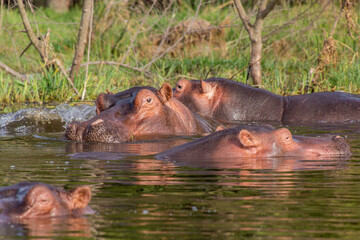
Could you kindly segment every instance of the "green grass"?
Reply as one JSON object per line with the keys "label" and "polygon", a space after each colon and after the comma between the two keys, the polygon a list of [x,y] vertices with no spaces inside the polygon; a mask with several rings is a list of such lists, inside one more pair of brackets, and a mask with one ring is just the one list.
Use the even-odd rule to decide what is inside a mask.
{"label": "green grass", "polygon": [[[222,24],[225,20],[232,25],[225,29],[225,38],[228,52],[221,57],[219,50],[192,57],[186,55],[175,58],[166,55],[153,64],[149,70],[154,78],[149,79],[135,71],[105,65],[90,66],[86,96],[86,100],[92,100],[107,89],[113,92],[121,91],[136,85],[148,85],[159,87],[166,82],[173,84],[181,78],[197,79],[208,77],[217,77],[232,78],[237,81],[246,82],[248,61],[250,52],[248,35],[231,5],[221,5],[224,1],[218,1],[218,4],[206,4],[200,9],[199,16],[214,25]],[[301,94],[309,78],[310,69],[316,67],[318,55],[322,49],[324,40],[331,30],[339,10],[335,5],[320,15],[321,5],[312,6],[299,4],[294,6],[278,6],[266,19],[263,33],[264,41],[262,64],[263,76],[263,87],[278,94]],[[163,33],[170,24],[175,25],[181,21],[193,17],[196,11],[190,1],[183,1],[182,5],[173,6],[169,12],[162,17],[163,11],[153,10],[142,24],[145,13],[138,12],[132,13],[125,7],[121,6],[109,13],[108,18],[104,18],[107,11],[106,6],[98,1],[95,8],[94,29],[91,44],[91,60],[105,60],[119,62],[123,60],[124,64],[140,67],[151,61],[151,56],[141,49],[142,44],[150,42],[153,35]],[[33,74],[31,79],[26,83],[0,71],[0,103],[67,101],[79,101],[78,97],[58,69],[55,69],[38,74]],[[353,39],[347,34],[346,19],[342,16],[334,33],[339,60],[335,66],[328,66],[314,91],[339,90],[360,94],[360,81],[359,38]],[[25,33],[20,32],[23,28],[22,21],[16,9],[4,9],[3,29],[0,33],[0,61],[22,73],[33,73],[42,72],[43,68],[39,55],[32,46],[20,59],[20,54],[30,42]],[[39,30],[44,35],[49,27],[51,30],[52,56],[61,60],[66,68],[70,67],[73,59],[82,9],[75,7],[65,14],[59,14],[47,9],[36,9],[35,16]],[[82,94],[85,78],[85,68],[82,69],[75,79],[75,86]],[[278,28],[297,16],[301,12],[308,13],[308,16],[298,19],[285,27]],[[134,42],[134,48],[129,50],[130,54],[124,58],[135,32],[140,32]],[[355,6],[355,15],[360,16],[360,8]],[[29,12],[30,20],[34,23],[34,16]],[[123,21],[130,18],[129,22]],[[36,30],[35,24],[31,25]],[[359,32],[353,35],[358,36]]]}

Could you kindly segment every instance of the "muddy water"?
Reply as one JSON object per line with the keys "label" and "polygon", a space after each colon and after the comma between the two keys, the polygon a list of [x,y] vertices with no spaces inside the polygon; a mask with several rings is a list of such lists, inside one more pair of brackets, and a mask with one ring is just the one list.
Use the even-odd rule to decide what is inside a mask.
{"label": "muddy water", "polygon": [[64,141],[62,137],[66,123],[75,120],[81,121],[91,117],[95,107],[82,105],[74,107],[60,105],[50,110],[37,108],[29,108],[6,114],[0,114],[0,185],[4,186],[23,181],[40,181],[68,189],[83,184],[90,184],[94,196],[90,204],[97,213],[81,218],[59,218],[30,220],[8,223],[0,223],[0,239],[36,237],[51,238],[68,236],[72,239],[97,238],[106,239],[238,239],[243,237],[258,239],[356,239],[360,234],[360,128],[359,124],[316,126],[289,126],[292,132],[300,135],[315,136],[325,133],[336,134],[346,136],[352,147],[353,156],[345,158],[314,159],[291,158],[278,158],[253,160],[245,159],[217,159],[211,162],[192,159],[181,162],[161,161],[154,159],[153,154],[191,140],[193,137],[175,137],[150,141],[145,141],[122,144],[86,144]]}

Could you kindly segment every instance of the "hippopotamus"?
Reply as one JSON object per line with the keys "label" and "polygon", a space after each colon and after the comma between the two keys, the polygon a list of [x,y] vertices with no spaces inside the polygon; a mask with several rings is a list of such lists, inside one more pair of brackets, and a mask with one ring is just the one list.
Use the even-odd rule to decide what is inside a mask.
{"label": "hippopotamus", "polygon": [[157,159],[167,159],[171,160],[176,159],[201,159],[254,157],[256,158],[260,157],[307,156],[317,157],[320,156],[328,156],[347,155],[351,154],[349,144],[340,136],[331,136],[318,138],[316,137],[293,136],[287,128],[282,128],[276,129],[271,126],[257,126],[241,125],[236,127],[230,128],[213,133],[209,135],[170,149],[156,155]]}
{"label": "hippopotamus", "polygon": [[185,79],[179,80],[174,90],[174,97],[178,99],[192,111],[209,118],[213,118],[218,121],[227,123],[235,121],[279,122],[283,124],[296,123],[300,123],[341,122],[360,121],[360,99],[359,95],[340,92],[322,92],[299,95],[287,96],[280,96],[266,90],[252,87],[245,84],[222,78],[211,78],[206,80],[194,80],[190,81]]}
{"label": "hippopotamus", "polygon": [[88,214],[93,212],[91,208],[87,206],[91,198],[91,189],[87,186],[80,186],[71,191],[66,191],[47,184],[36,182],[23,182],[13,185],[0,188],[0,220],[22,219],[27,218],[36,218],[53,217],[69,215],[72,216],[80,216],[84,214]]}
{"label": "hippopotamus", "polygon": [[100,107],[99,114],[87,121],[80,123],[72,123],[67,126],[65,133],[65,139],[79,141],[117,143],[129,141],[139,137],[177,135],[189,135],[206,133],[211,131],[212,129],[204,119],[193,113],[177,99],[173,98],[173,92],[171,86],[165,83],[159,90],[155,91],[145,88],[132,91],[133,96],[123,98],[123,100],[117,101],[113,105],[109,100],[104,107]]}
{"label": "hippopotamus", "polygon": [[96,109],[96,113],[99,114],[103,111],[108,109],[116,105],[128,104],[129,102],[133,101],[134,98],[137,94],[139,90],[146,89],[155,92],[158,90],[154,88],[149,86],[137,86],[115,94],[107,90],[107,94],[105,93],[100,93],[95,101]]}

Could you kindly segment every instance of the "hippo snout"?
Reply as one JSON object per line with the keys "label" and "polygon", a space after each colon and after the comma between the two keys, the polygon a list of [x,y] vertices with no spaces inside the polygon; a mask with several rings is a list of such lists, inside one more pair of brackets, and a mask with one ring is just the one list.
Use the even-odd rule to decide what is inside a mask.
{"label": "hippo snout", "polygon": [[350,146],[344,138],[338,135],[334,136],[331,139],[334,145],[335,149],[337,149],[339,154],[342,155],[350,155],[351,153],[351,151]]}
{"label": "hippo snout", "polygon": [[118,126],[110,122],[100,119],[99,119],[89,124],[88,124],[84,131],[83,137],[83,141],[94,142],[119,143],[127,140],[128,136],[127,132],[123,126]]}
{"label": "hippo snout", "polygon": [[345,142],[345,139],[342,137],[338,135],[334,136],[332,138],[333,141],[337,142],[341,141]]}
{"label": "hippo snout", "polygon": [[73,122],[73,123],[68,124],[67,128],[66,126],[65,134],[64,138],[67,140],[80,141],[82,141],[82,136],[83,136],[81,124],[77,122]]}

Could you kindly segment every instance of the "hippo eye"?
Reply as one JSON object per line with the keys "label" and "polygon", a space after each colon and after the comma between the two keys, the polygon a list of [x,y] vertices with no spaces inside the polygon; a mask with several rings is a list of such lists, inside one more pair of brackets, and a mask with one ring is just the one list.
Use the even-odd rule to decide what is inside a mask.
{"label": "hippo eye", "polygon": [[287,135],[284,139],[285,141],[285,143],[290,144],[292,141],[292,136],[291,135]]}
{"label": "hippo eye", "polygon": [[147,103],[151,103],[152,101],[152,97],[151,99],[150,97],[146,99]]}
{"label": "hippo eye", "polygon": [[179,92],[181,92],[183,90],[183,86],[179,84],[176,86],[176,90]]}

